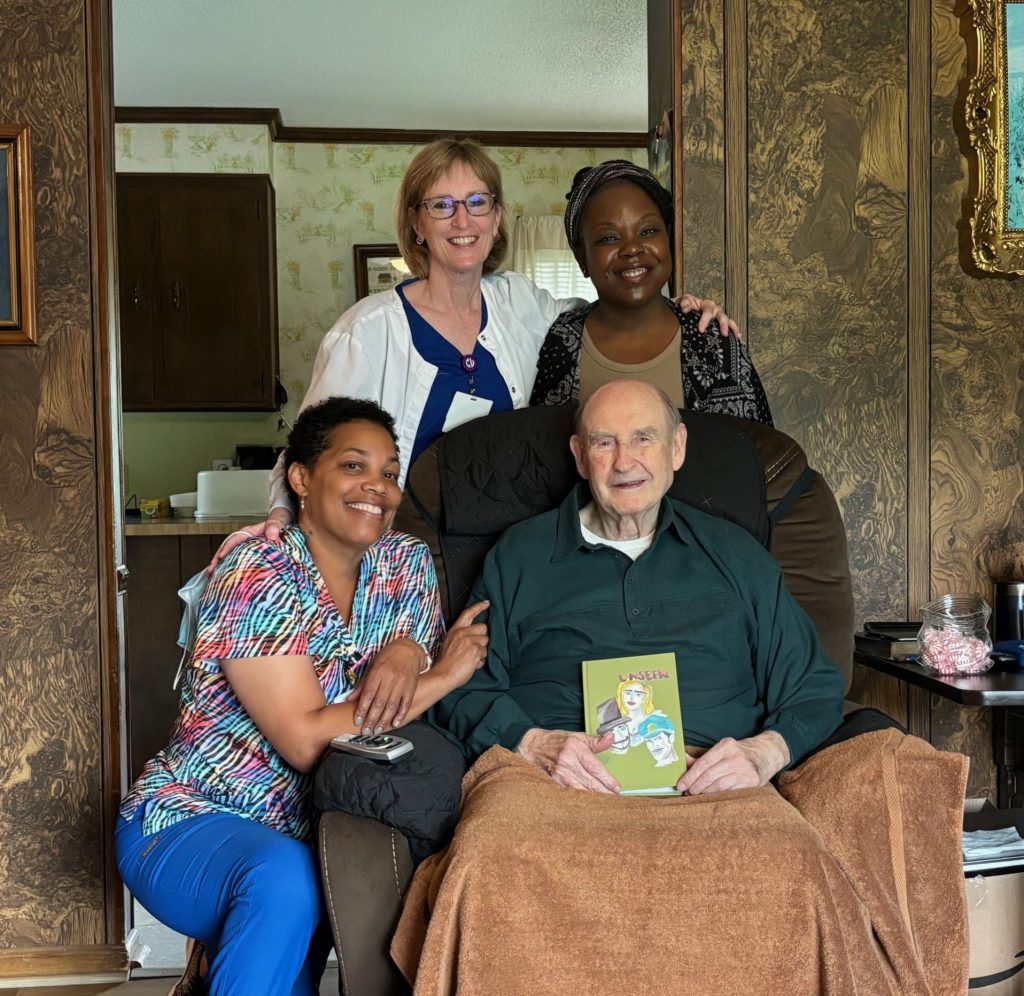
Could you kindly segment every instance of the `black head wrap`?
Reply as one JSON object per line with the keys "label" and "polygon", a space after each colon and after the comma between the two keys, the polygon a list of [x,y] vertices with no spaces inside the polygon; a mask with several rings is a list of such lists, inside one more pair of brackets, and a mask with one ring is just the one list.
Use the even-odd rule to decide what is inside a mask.
{"label": "black head wrap", "polygon": [[602,185],[613,180],[627,180],[640,186],[653,200],[668,227],[670,244],[673,219],[672,199],[670,194],[657,180],[651,172],[627,160],[610,160],[593,167],[584,167],[575,174],[570,191],[566,194],[567,205],[564,217],[564,226],[569,245],[575,251],[578,247],[580,232],[580,222],[584,208],[591,195]]}

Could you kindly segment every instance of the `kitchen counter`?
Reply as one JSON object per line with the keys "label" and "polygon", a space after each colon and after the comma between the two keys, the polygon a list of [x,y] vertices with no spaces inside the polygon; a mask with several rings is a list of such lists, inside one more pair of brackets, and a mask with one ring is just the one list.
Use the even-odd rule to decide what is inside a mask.
{"label": "kitchen counter", "polygon": [[249,525],[263,521],[265,517],[242,517],[219,519],[206,519],[200,520],[192,519],[160,518],[125,521],[124,531],[126,536],[203,536],[226,535]]}

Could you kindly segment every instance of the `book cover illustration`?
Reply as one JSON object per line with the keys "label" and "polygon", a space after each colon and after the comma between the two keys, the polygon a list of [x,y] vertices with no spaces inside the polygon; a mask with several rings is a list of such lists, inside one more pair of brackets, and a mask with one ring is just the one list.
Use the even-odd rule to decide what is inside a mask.
{"label": "book cover illustration", "polygon": [[611,747],[596,755],[621,785],[623,794],[676,794],[675,784],[686,770],[682,717],[679,699],[675,654],[668,653],[584,661],[582,667],[586,733],[597,736],[612,733]]}

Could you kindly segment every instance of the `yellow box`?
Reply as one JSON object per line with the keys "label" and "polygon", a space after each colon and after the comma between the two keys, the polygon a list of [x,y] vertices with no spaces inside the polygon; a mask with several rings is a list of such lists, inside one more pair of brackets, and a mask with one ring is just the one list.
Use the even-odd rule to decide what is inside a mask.
{"label": "yellow box", "polygon": [[168,499],[164,498],[147,498],[139,500],[139,509],[143,518],[165,518],[170,516],[170,507]]}

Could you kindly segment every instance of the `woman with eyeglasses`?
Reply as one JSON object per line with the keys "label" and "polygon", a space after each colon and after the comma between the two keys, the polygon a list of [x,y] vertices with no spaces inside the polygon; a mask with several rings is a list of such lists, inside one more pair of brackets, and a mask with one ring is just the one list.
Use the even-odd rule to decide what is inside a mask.
{"label": "woman with eyeglasses", "polygon": [[[419,454],[443,433],[476,416],[527,406],[537,371],[538,353],[550,326],[561,313],[587,303],[578,299],[556,299],[519,273],[497,271],[509,245],[500,169],[476,141],[450,138],[429,143],[411,161],[396,197],[395,224],[399,248],[414,276],[394,289],[366,297],[343,314],[322,340],[302,409],[337,394],[372,399],[394,416],[404,475]],[[249,534],[263,534],[273,543],[293,517],[280,460],[271,479],[272,510],[266,524],[246,527]],[[702,330],[715,318],[726,336],[730,328],[727,317],[715,304],[686,295],[680,305],[688,311],[699,311]],[[246,537],[232,534],[217,553],[220,558]]]}

